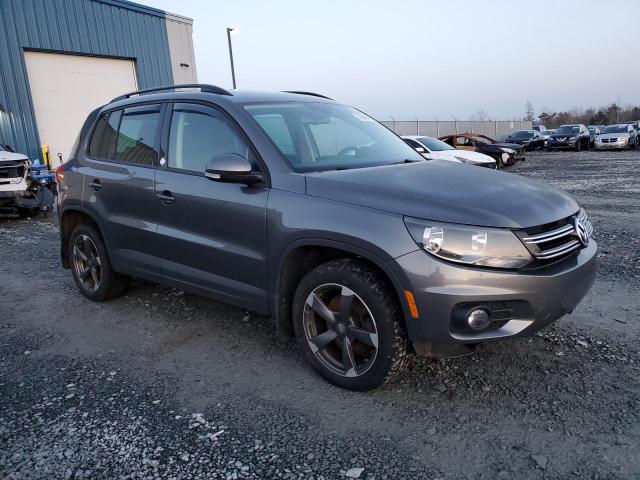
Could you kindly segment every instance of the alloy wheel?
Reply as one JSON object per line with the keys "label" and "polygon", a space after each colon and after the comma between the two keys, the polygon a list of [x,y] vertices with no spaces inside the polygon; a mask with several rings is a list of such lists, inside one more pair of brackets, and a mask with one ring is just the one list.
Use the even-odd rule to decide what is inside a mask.
{"label": "alloy wheel", "polygon": [[92,292],[97,291],[101,284],[102,274],[101,260],[97,249],[94,243],[89,236],[82,234],[77,237],[74,243],[73,250],[73,265],[75,272],[83,287],[88,291]]}
{"label": "alloy wheel", "polygon": [[346,377],[357,377],[368,371],[374,363],[378,352],[378,332],[374,317],[362,298],[346,286],[331,283],[318,286],[307,297],[303,312],[303,323],[305,339],[316,358],[327,368],[338,375]]}

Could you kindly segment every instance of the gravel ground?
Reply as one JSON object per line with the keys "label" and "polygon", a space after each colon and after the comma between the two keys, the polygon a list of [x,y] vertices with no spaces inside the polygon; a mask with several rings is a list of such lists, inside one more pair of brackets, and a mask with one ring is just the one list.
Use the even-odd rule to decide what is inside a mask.
{"label": "gravel ground", "polygon": [[532,479],[552,478],[633,479],[640,477],[640,329],[635,312],[640,308],[640,186],[637,179],[640,151],[627,152],[535,153],[511,170],[546,181],[574,193],[590,213],[601,250],[601,266],[594,289],[575,312],[531,338],[488,345],[472,356],[439,362],[416,358],[404,378],[377,391],[363,394],[340,390],[325,383],[306,365],[292,343],[277,337],[268,319],[245,315],[244,311],[176,290],[138,281],[124,297],[102,304],[93,304],[77,293],[69,272],[59,266],[55,220],[0,220],[0,479],[124,479],[129,478],[222,479],[321,478]]}

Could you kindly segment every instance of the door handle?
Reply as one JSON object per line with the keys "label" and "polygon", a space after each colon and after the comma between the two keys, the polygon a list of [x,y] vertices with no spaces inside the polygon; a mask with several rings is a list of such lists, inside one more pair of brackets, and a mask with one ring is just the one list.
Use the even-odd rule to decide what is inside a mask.
{"label": "door handle", "polygon": [[103,186],[101,183],[98,179],[94,179],[93,181],[89,183],[89,186],[95,191],[101,190]]}
{"label": "door handle", "polygon": [[161,191],[163,192],[156,192],[155,196],[164,204],[167,205],[173,203],[175,200],[170,191],[166,190]]}

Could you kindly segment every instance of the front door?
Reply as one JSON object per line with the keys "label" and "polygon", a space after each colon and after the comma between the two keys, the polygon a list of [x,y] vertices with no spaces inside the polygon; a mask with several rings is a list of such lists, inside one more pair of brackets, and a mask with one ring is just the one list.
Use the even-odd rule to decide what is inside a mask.
{"label": "front door", "polygon": [[475,142],[471,139],[467,137],[463,136],[456,136],[455,139],[455,145],[454,145],[456,149],[471,151],[476,151],[476,147]]}
{"label": "front door", "polygon": [[204,172],[207,161],[217,155],[228,153],[240,154],[254,163],[256,158],[245,137],[228,119],[225,114],[213,108],[199,104],[180,103],[174,105],[167,119],[163,134],[163,143],[166,156],[156,174],[155,192],[158,204],[157,246],[160,253],[163,273],[173,284],[251,309],[264,311],[268,309],[266,258],[266,206],[269,189],[264,185],[247,186],[242,184],[216,182],[205,177]]}

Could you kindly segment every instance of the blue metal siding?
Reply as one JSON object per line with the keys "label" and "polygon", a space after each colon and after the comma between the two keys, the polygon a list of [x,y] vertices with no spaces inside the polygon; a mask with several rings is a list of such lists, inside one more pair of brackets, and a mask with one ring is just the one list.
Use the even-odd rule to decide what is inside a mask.
{"label": "blue metal siding", "polygon": [[148,7],[121,0],[0,0],[0,104],[4,105],[6,113],[0,113],[0,140],[33,158],[38,158],[40,146],[24,58],[24,50],[38,50],[95,56],[129,58],[135,61],[138,86],[144,88],[173,83],[169,46],[164,12]]}

